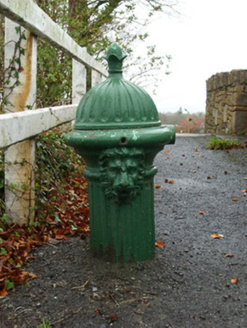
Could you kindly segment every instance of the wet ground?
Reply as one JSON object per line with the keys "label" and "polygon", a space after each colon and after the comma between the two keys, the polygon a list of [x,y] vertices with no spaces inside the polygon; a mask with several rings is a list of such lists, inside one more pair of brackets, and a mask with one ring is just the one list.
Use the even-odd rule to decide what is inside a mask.
{"label": "wet ground", "polygon": [[155,189],[156,240],[164,242],[164,248],[156,248],[155,259],[144,263],[120,264],[109,263],[93,258],[89,251],[88,240],[73,238],[63,243],[54,241],[34,250],[33,254],[36,258],[30,262],[26,269],[38,276],[27,286],[21,286],[12,294],[0,300],[0,327],[32,328],[48,322],[54,327],[70,327],[75,328],[94,327],[99,328],[114,327],[209,328],[247,328],[247,193],[241,192],[247,188],[247,149],[232,150],[228,152],[207,150],[208,137],[178,137],[175,146],[166,146],[164,150],[157,155],[155,162],[159,170],[154,182],[162,187]]}

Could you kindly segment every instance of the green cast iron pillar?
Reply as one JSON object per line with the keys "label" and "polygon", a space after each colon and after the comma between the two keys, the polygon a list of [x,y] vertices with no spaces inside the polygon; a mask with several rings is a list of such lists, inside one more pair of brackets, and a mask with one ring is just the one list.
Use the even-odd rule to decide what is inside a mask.
{"label": "green cast iron pillar", "polygon": [[123,79],[122,74],[122,62],[125,57],[118,45],[114,43],[110,47],[105,58],[108,62],[109,68],[109,75],[106,80],[89,90],[80,101],[77,111],[74,129],[65,136],[65,142],[74,147],[76,152],[82,156],[87,164],[84,174],[88,181],[90,221],[90,245],[92,253],[99,257],[114,261],[143,261],[153,258],[155,249],[154,202],[154,193],[153,178],[157,170],[153,165],[153,161],[158,152],[162,150],[165,144],[175,144],[175,131],[174,126],[161,126],[156,107],[150,96],[141,88]]}

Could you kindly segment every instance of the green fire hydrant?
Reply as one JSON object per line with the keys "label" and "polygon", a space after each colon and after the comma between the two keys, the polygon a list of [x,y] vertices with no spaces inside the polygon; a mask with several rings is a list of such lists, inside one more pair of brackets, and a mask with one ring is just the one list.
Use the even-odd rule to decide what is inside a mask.
{"label": "green fire hydrant", "polygon": [[175,131],[174,126],[161,126],[156,107],[150,96],[141,88],[123,79],[122,74],[122,61],[126,57],[115,42],[110,47],[105,58],[108,62],[109,68],[109,74],[108,78],[88,91],[80,101],[73,130],[65,136],[65,143],[75,148],[75,151],[83,157],[86,163],[84,174],[88,181],[90,224],[90,247],[94,255],[113,261],[143,261],[153,258],[155,250],[154,201],[154,191],[153,178],[157,170],[153,164],[154,159],[158,152],[162,150],[165,144],[175,144]]}

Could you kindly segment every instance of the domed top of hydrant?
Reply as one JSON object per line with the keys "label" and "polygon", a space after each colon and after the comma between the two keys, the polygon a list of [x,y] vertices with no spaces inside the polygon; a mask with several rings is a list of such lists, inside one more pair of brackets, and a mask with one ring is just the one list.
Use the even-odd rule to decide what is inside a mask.
{"label": "domed top of hydrant", "polygon": [[108,50],[107,56],[103,57],[107,60],[109,68],[109,76],[105,81],[97,85],[88,91],[83,97],[80,102],[77,110],[76,119],[74,127],[75,130],[117,129],[139,128],[148,127],[155,127],[161,125],[156,107],[150,96],[142,89],[136,85],[125,80],[122,75],[122,63],[126,55],[123,54],[119,46],[115,43],[113,43]]}

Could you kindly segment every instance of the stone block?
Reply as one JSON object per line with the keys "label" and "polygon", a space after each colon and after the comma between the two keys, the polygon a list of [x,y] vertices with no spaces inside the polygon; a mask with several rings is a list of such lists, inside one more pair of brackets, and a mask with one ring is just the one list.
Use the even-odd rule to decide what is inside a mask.
{"label": "stone block", "polygon": [[236,85],[234,88],[234,92],[238,93],[243,92],[245,92],[246,86],[243,84],[239,84],[241,85]]}
{"label": "stone block", "polygon": [[212,89],[212,79],[211,78],[207,80],[206,83],[207,92],[209,93]]}
{"label": "stone block", "polygon": [[240,109],[243,110],[247,111],[247,93],[241,92],[234,94],[234,105],[238,107],[244,107],[242,108]]}
{"label": "stone block", "polygon": [[240,74],[241,70],[232,70],[230,73],[230,84],[240,84]]}
{"label": "stone block", "polygon": [[245,134],[247,134],[247,123],[246,125],[247,119],[247,111],[245,111],[239,110],[241,111],[236,110],[234,113],[232,121],[232,133],[236,133],[241,132]]}
{"label": "stone block", "polygon": [[240,82],[241,84],[245,84],[246,86],[247,82],[247,70],[242,70],[240,73]]}
{"label": "stone block", "polygon": [[227,86],[229,84],[228,79],[229,74],[225,72],[223,73],[222,74],[222,86]]}

